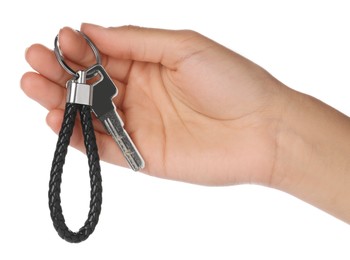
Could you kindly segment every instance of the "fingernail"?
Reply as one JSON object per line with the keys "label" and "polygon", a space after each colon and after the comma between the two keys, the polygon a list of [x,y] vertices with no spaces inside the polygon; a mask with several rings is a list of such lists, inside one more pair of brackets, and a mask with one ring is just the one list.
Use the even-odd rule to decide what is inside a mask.
{"label": "fingernail", "polygon": [[81,25],[81,29],[84,27],[91,27],[100,28],[104,28],[106,27],[102,27],[102,26],[90,23],[85,23],[84,21]]}

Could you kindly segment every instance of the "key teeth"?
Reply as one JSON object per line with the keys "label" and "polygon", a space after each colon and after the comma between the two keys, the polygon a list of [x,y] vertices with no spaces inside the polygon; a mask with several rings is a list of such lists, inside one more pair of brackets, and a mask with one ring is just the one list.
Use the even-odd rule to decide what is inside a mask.
{"label": "key teeth", "polygon": [[145,164],[143,159],[130,137],[123,127],[123,124],[119,116],[114,109],[103,116],[99,118],[109,133],[113,138],[117,144],[132,170],[137,171],[144,168]]}
{"label": "key teeth", "polygon": [[[135,151],[133,152],[129,150],[128,149],[125,153],[125,157],[126,157],[130,167],[131,167],[132,170],[137,171],[138,171],[144,168],[144,162],[141,156]],[[138,161],[138,163],[135,159],[136,156],[136,159],[140,159]]]}

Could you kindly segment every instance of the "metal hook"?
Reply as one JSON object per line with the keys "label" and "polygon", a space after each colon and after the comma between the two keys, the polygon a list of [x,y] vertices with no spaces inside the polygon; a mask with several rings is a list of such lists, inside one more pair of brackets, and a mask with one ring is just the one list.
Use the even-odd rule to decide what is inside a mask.
{"label": "metal hook", "polygon": [[[68,66],[64,59],[64,58],[61,51],[59,47],[58,40],[59,35],[58,34],[55,38],[54,45],[54,52],[57,59],[60,65],[70,74],[76,78],[80,77],[79,76],[78,73]],[[87,35],[86,35],[82,32],[78,30],[75,31],[79,32],[82,35],[91,48],[95,56],[96,60],[96,64],[101,64],[101,59],[100,54],[97,48]],[[86,78],[89,79],[95,76],[95,72],[90,72],[92,73],[88,73]]]}

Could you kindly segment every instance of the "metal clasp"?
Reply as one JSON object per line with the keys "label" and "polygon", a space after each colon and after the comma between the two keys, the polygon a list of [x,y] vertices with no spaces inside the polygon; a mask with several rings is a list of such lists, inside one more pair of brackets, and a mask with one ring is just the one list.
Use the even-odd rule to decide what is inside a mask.
{"label": "metal clasp", "polygon": [[66,102],[68,103],[72,103],[86,105],[92,106],[93,96],[93,89],[92,85],[86,84],[86,79],[87,75],[86,71],[77,71],[76,73],[78,77],[77,79],[73,79],[68,81],[67,84],[67,97]]}

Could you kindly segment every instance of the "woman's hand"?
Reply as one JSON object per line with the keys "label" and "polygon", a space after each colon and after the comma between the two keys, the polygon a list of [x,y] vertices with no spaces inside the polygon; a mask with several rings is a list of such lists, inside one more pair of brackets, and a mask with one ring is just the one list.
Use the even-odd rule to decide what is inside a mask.
{"label": "woman's hand", "polygon": [[[119,93],[114,101],[129,133],[145,160],[146,165],[144,172],[159,177],[206,185],[227,185],[241,183],[258,183],[286,191],[350,223],[350,122],[349,118],[317,100],[287,88],[260,67],[236,53],[197,33],[190,31],[175,31],[134,27],[105,28],[84,23],[81,29],[96,45],[102,54],[103,65],[118,87]],[[66,92],[65,85],[70,76],[60,67],[52,51],[41,45],[35,44],[26,51],[26,59],[37,73],[31,72],[24,74],[21,83],[24,92],[49,110],[47,121],[50,127],[57,133],[62,121]],[[59,34],[60,47],[71,66],[76,69],[89,67],[95,63],[94,56],[87,44],[80,34],[69,28],[63,28]],[[126,162],[114,141],[105,131],[102,125],[95,118],[94,122],[100,155],[103,160],[120,165],[126,166]],[[71,140],[71,145],[84,152],[81,132],[76,129]]]}
{"label": "woman's hand", "polygon": [[[80,29],[88,35],[102,53],[102,63],[117,85],[120,94],[114,100],[125,122],[125,126],[146,161],[145,172],[161,177],[208,185],[224,185],[245,182],[268,182],[273,170],[276,152],[276,133],[283,106],[280,97],[286,88],[260,67],[217,43],[193,31],[174,31],[134,27],[104,28],[86,24]],[[29,63],[38,73],[29,72],[23,76],[22,86],[27,95],[38,102],[49,110],[47,122],[54,131],[58,133],[61,123],[66,94],[65,83],[70,77],[60,66],[56,60],[52,51],[41,45],[33,45],[26,51],[26,58]],[[71,61],[72,68],[85,68],[95,63],[93,54],[81,35],[69,28],[65,28],[60,31],[59,38],[60,47],[65,57]],[[99,151],[103,160],[120,165],[127,166],[117,146],[101,125],[95,121]],[[72,145],[84,152],[81,134],[77,131],[72,138]]]}

